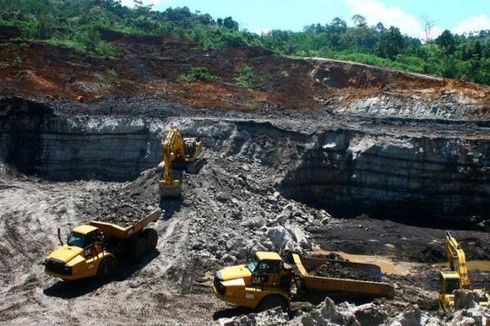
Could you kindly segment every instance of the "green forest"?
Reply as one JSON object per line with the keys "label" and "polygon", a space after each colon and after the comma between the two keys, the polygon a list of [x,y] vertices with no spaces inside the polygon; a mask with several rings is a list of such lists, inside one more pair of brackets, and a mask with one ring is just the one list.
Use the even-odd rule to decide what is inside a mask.
{"label": "green forest", "polygon": [[239,25],[232,17],[214,18],[208,14],[197,11],[193,13],[188,7],[176,8],[169,8],[163,12],[152,10],[151,6],[144,6],[140,1],[135,0],[135,9],[122,6],[119,0],[0,0],[0,25],[19,27],[22,31],[21,39],[42,41],[55,45],[62,45],[109,58],[114,58],[120,55],[120,50],[113,44],[102,40],[100,31],[109,30],[130,34],[159,36],[166,35],[180,38],[194,42],[204,49],[223,49],[233,47],[256,46],[266,48],[282,55],[306,57],[323,57],[353,61],[429,74],[461,79],[466,81],[490,85],[490,29],[467,35],[456,35],[447,30],[436,38],[424,41],[402,34],[397,26],[385,26],[379,23],[370,27],[361,13],[345,19],[336,17],[332,21],[313,24],[299,32],[275,30],[260,35],[241,29]]}

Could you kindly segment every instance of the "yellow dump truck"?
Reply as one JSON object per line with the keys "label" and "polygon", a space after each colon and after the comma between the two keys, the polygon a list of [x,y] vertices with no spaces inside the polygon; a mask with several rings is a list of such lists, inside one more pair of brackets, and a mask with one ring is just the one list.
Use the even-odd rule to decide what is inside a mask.
{"label": "yellow dump truck", "polygon": [[68,236],[67,243],[63,243],[59,231],[58,235],[61,245],[58,249],[54,250],[42,263],[45,267],[46,273],[67,281],[95,277],[100,280],[105,280],[112,276],[116,270],[118,258],[125,257],[137,260],[144,256],[146,252],[154,250],[157,244],[158,238],[157,232],[151,228],[146,228],[147,225],[158,220],[160,216],[160,211],[155,211],[137,222],[125,227],[114,224],[97,221],[91,221],[86,224],[74,227]]}
{"label": "yellow dump truck", "polygon": [[246,264],[223,268],[215,273],[213,291],[217,297],[227,302],[261,311],[280,306],[285,310],[289,308],[291,300],[299,300],[324,299],[326,295],[348,298],[370,297],[368,298],[383,297],[392,298],[395,293],[394,286],[381,282],[381,271],[378,265],[343,262],[336,262],[337,266],[357,270],[365,274],[370,274],[376,281],[317,276],[310,273],[328,262],[326,258],[302,257],[297,254],[292,255],[294,267],[284,262],[279,254],[272,252],[258,252]]}

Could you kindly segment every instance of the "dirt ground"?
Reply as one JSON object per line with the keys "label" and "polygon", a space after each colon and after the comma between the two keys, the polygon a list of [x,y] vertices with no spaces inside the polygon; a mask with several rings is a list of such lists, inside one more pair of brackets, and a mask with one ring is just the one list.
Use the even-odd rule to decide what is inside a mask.
{"label": "dirt ground", "polygon": [[[117,183],[95,181],[51,182],[19,174],[4,166],[0,185],[1,229],[2,239],[0,243],[2,264],[1,269],[0,316],[2,323],[23,325],[35,321],[40,324],[70,323],[74,324],[106,322],[117,324],[138,323],[184,325],[193,324],[212,325],[220,318],[238,315],[250,312],[223,303],[212,295],[210,287],[214,271],[226,264],[218,259],[230,252],[240,235],[253,239],[261,239],[261,232],[243,220],[237,230],[237,217],[220,215],[233,210],[227,205],[247,206],[257,214],[274,215],[274,205],[267,208],[272,199],[268,198],[268,178],[251,180],[240,194],[242,203],[234,201],[238,179],[229,178],[231,172],[244,163],[213,157],[211,150],[206,153],[208,161],[199,174],[186,176],[184,188],[187,192],[183,202],[164,201],[162,219],[155,224],[160,240],[155,254],[136,265],[123,263],[115,280],[103,285],[90,281],[64,283],[47,276],[38,262],[57,245],[56,230],[59,226],[65,234],[72,227],[88,219],[113,220],[119,218],[141,215],[158,207],[157,182],[160,173],[155,169],[145,171],[135,182]],[[444,261],[443,230],[405,225],[389,221],[371,219],[365,216],[357,219],[343,220],[329,218],[326,226],[314,223],[307,228],[315,245],[322,249],[343,251],[353,253],[389,256],[395,261],[424,262],[405,276],[384,274],[385,279],[395,284],[397,295],[394,302],[381,301],[393,309],[393,314],[400,310],[400,305],[415,304],[428,311],[437,310],[438,268],[430,264]],[[470,259],[488,259],[489,241],[487,232],[455,231],[454,235],[461,240]],[[490,273],[474,271],[470,274],[475,286],[489,286]],[[316,210],[291,201],[279,200],[280,205],[295,204],[299,210],[315,214]],[[272,168],[256,165],[254,171],[259,175],[269,175]],[[219,198],[210,200],[211,194]],[[203,189],[214,189],[212,193]]]}
{"label": "dirt ground", "polygon": [[[0,164],[0,323],[7,325],[99,324],[216,325],[219,319],[251,313],[218,300],[210,291],[215,270],[241,262],[256,250],[308,252],[313,249],[351,253],[389,261],[397,272],[384,272],[383,279],[396,287],[395,300],[378,299],[373,302],[393,317],[409,307],[444,316],[438,305],[438,271],[445,267],[444,232],[448,230],[460,241],[469,263],[472,286],[490,288],[490,225],[487,213],[460,222],[458,216],[415,215],[406,220],[390,218],[391,210],[380,216],[362,215],[347,219],[289,194],[281,185],[288,175],[319,179],[329,166],[342,173],[350,168],[358,155],[369,158],[356,172],[378,170],[382,171],[359,182],[362,195],[377,190],[369,184],[375,178],[388,188],[407,189],[413,175],[422,171],[423,184],[452,180],[462,191],[480,196],[481,211],[490,205],[483,199],[488,192],[488,161],[490,88],[478,85],[331,60],[286,58],[257,48],[205,51],[179,40],[127,37],[116,40],[124,54],[117,60],[105,60],[37,42],[20,46],[17,41],[0,41],[0,58],[19,58],[0,61],[0,120],[8,131],[0,130],[0,156],[13,165]],[[156,209],[162,209],[161,217],[153,226],[160,237],[156,252],[135,264],[121,262],[116,277],[105,285],[89,280],[65,283],[46,275],[40,263],[58,244],[57,229],[64,235],[75,226],[92,219],[127,224]],[[197,175],[185,174],[183,181],[184,198],[178,200],[160,200],[158,189],[159,172],[149,158],[151,143],[160,150],[159,140],[171,124],[203,137],[205,164]],[[213,83],[180,83],[177,78],[194,67],[206,67],[221,78]],[[234,79],[244,64],[253,67],[256,89],[245,89],[235,86]],[[318,155],[308,162],[316,172],[301,174],[298,169],[314,149]],[[405,173],[394,185],[390,183],[391,161]],[[112,170],[103,175],[75,173],[94,161],[87,169]],[[415,148],[414,138],[422,144],[414,156],[399,157]],[[347,175],[347,186],[356,182],[357,174]],[[346,187],[342,194],[348,197],[358,189]],[[100,161],[89,158],[96,153],[109,156]],[[109,165],[118,163],[122,167],[117,175]],[[134,140],[145,137],[146,151]],[[9,97],[18,96],[38,101],[27,102]],[[335,184],[335,178],[327,179],[322,186]],[[28,165],[31,172],[20,173],[23,164]],[[144,153],[132,159],[126,152]],[[86,138],[95,144],[83,148]],[[118,140],[125,146],[113,149]],[[309,309],[324,311],[324,305]],[[451,162],[452,157],[461,158],[461,162]],[[436,171],[449,172],[441,177]]]}

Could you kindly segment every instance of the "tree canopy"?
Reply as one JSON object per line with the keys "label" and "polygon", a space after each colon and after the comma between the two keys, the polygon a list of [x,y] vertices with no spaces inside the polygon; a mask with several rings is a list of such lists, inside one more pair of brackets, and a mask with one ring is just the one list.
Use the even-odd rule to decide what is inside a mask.
{"label": "tree canopy", "polygon": [[169,8],[162,12],[152,10],[152,6],[145,6],[139,1],[135,1],[135,8],[124,7],[119,0],[0,0],[0,25],[17,26],[22,30],[22,38],[29,40],[39,40],[58,45],[64,45],[73,47],[80,51],[85,51],[108,57],[118,57],[119,49],[114,44],[103,40],[100,33],[106,30],[129,34],[162,36],[167,35],[185,39],[197,43],[204,49],[219,49],[231,47],[258,46],[270,49],[280,54],[298,56],[317,56],[348,60],[449,77],[490,85],[490,29],[467,35],[456,35],[447,30],[434,40],[427,39],[423,44],[419,39],[402,34],[397,26],[385,26],[380,22],[370,27],[362,12],[351,17],[353,25],[349,26],[346,21],[338,17],[327,23],[317,23],[309,25],[299,32],[275,30],[260,35],[240,29],[238,23],[232,17],[214,18],[208,14],[197,11],[193,12],[187,7]]}

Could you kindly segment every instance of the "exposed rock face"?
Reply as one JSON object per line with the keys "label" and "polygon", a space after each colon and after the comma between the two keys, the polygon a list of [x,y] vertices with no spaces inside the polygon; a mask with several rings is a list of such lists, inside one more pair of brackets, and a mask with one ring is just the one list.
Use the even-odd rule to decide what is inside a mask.
{"label": "exposed rock face", "polygon": [[343,216],[353,216],[364,213],[388,218],[411,219],[418,218],[422,220],[428,216],[458,216],[485,215],[489,208],[490,182],[490,141],[482,139],[448,137],[443,138],[421,135],[414,137],[369,134],[364,132],[348,130],[326,131],[320,138],[317,145],[306,153],[296,169],[292,169],[281,185],[284,192],[299,200],[326,207],[328,211]]}
{"label": "exposed rock face", "polygon": [[[478,87],[458,81],[448,79],[377,67],[363,64],[326,59],[314,59],[316,66],[311,75],[313,79],[330,90],[330,99],[333,94],[338,95],[343,94],[338,106],[332,110],[337,114],[355,116],[386,118],[407,118],[416,120],[429,119],[452,120],[488,120],[489,114],[490,87]],[[356,90],[348,94],[341,90]]]}
{"label": "exposed rock face", "polygon": [[53,114],[53,110],[45,105],[18,99],[4,101],[0,103],[0,160],[15,165],[22,173],[35,174],[54,180],[71,180],[95,178],[105,180],[127,180],[136,178],[140,172],[156,165],[161,159],[161,149],[160,141],[156,134],[150,134],[148,123],[138,119],[132,121],[128,119],[115,117],[103,119],[80,116],[66,117]]}
{"label": "exposed rock face", "polygon": [[[319,117],[280,117],[270,122],[244,121],[240,114],[223,121],[163,107],[157,107],[155,116],[134,115],[126,108],[102,107],[100,112],[81,111],[69,113],[46,105],[15,99],[0,101],[0,160],[15,165],[20,171],[54,180],[98,179],[119,181],[135,179],[142,171],[157,165],[161,159],[161,140],[171,125],[178,125],[186,136],[198,136],[203,138],[206,147],[224,155],[239,155],[268,166],[280,168],[270,177],[283,195],[316,206],[343,217],[349,217],[364,213],[379,217],[419,222],[440,217],[467,220],[474,215],[484,219],[490,208],[490,142],[486,134],[470,136],[456,132],[437,133],[429,136],[431,124],[407,133],[402,126],[390,126],[390,130],[339,127],[328,120],[316,121]],[[291,224],[289,234],[306,249],[309,245]],[[277,215],[282,222],[295,212],[285,211]],[[218,194],[217,201],[228,201],[227,194]],[[314,218],[309,216],[297,216],[300,221]],[[256,217],[256,224],[262,227],[265,222]],[[251,145],[242,148],[244,142]],[[455,126],[461,130],[466,126]]]}

